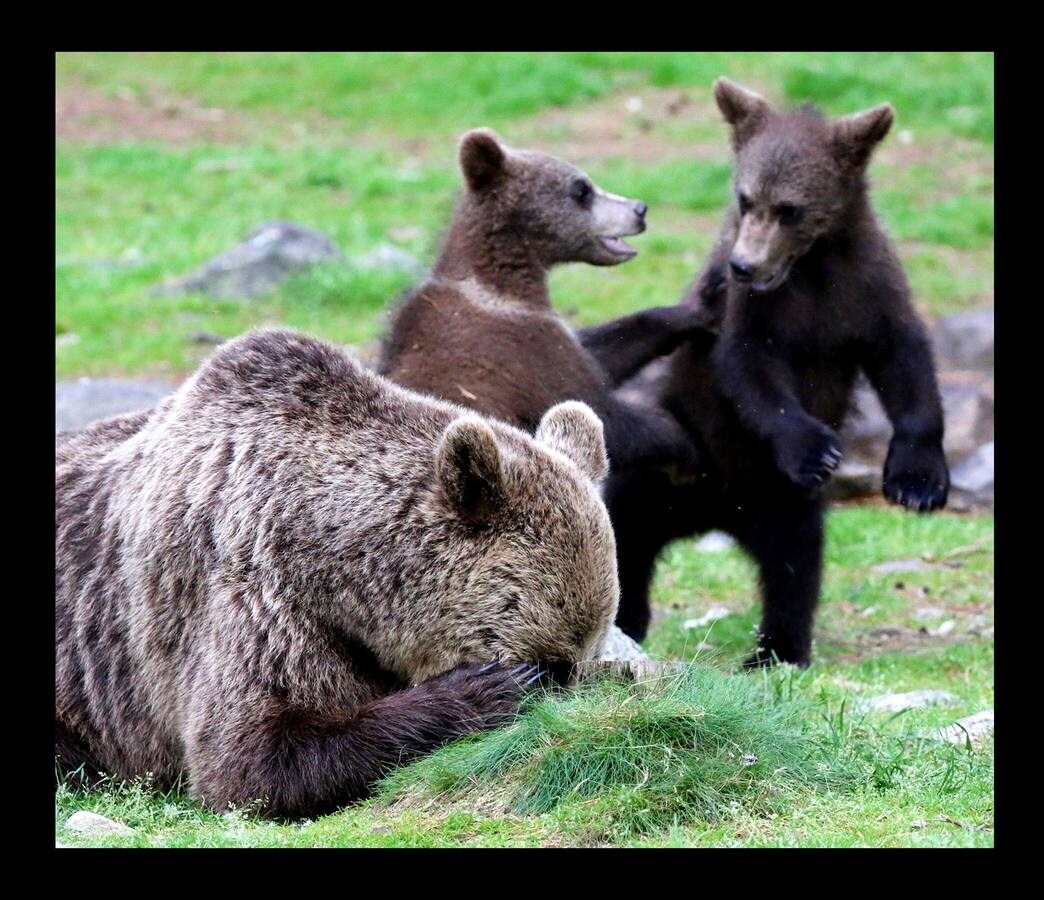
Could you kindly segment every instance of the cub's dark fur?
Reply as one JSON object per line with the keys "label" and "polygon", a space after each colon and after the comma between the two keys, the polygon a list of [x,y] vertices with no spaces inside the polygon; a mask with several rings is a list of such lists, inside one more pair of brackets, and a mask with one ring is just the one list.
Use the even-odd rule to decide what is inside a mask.
{"label": "cub's dark fur", "polygon": [[363,796],[383,773],[456,737],[498,724],[513,714],[528,683],[539,673],[527,661],[568,664],[597,655],[615,615],[618,594],[613,533],[596,485],[608,469],[600,421],[579,402],[556,406],[539,422],[535,437],[393,385],[326,344],[291,332],[262,330],[223,345],[180,390],[150,411],[119,417],[56,440],[56,752],[60,769],[90,780],[101,771],[128,778],[150,772],[162,786],[186,771],[192,793],[215,807],[261,800],[267,813],[282,816],[316,815]]}
{"label": "cub's dark fur", "polygon": [[604,422],[608,453],[614,472],[631,465],[682,465],[692,458],[692,448],[675,421],[658,409],[626,402],[614,395],[615,388],[653,358],[670,352],[686,337],[711,341],[700,310],[681,307],[651,308],[600,326],[573,331],[551,305],[547,285],[548,270],[557,263],[575,261],[604,266],[626,261],[636,254],[620,237],[644,231],[645,204],[603,192],[579,169],[546,154],[509,148],[485,128],[464,135],[459,155],[466,186],[432,277],[408,298],[394,316],[377,369],[399,384],[456,402],[531,431],[553,403],[573,399],[589,404]]}
{"label": "cub's dark fur", "polygon": [[[877,221],[867,194],[865,170],[873,149],[891,127],[894,112],[888,104],[831,122],[809,107],[778,113],[761,97],[721,78],[715,85],[716,100],[731,128],[736,159],[735,198],[710,261],[683,305],[702,309],[719,321],[720,336],[710,355],[702,347],[684,346],[672,357],[657,399],[680,421],[697,444],[702,460],[696,484],[681,489],[651,477],[614,482],[606,497],[617,533],[622,595],[618,624],[633,637],[643,638],[649,621],[648,582],[657,553],[672,538],[711,528],[729,531],[759,563],[764,605],[758,648],[750,664],[781,660],[804,665],[810,661],[813,617],[819,591],[822,554],[823,487],[843,452],[837,433],[847,412],[855,378],[862,369],[876,389],[895,429],[884,471],[884,496],[915,510],[937,509],[946,502],[949,478],[942,447],[943,416],[928,338],[912,307],[907,282],[896,251]],[[647,514],[654,501],[661,509],[654,517]]]}

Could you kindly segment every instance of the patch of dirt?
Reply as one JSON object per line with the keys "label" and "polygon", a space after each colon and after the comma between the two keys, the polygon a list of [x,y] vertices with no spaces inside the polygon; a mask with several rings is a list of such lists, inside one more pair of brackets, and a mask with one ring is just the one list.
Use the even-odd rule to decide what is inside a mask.
{"label": "patch of dirt", "polygon": [[[617,91],[598,100],[581,106],[549,109],[528,122],[515,127],[506,139],[517,146],[532,146],[580,163],[622,156],[640,163],[659,163],[675,159],[706,160],[727,163],[731,158],[726,129],[708,88],[642,88]],[[687,130],[702,131],[718,122],[720,127],[714,139],[687,134]]]}
{"label": "patch of dirt", "polygon": [[56,138],[60,141],[100,144],[124,141],[153,141],[169,144],[182,144],[196,142],[231,143],[241,139],[248,132],[239,114],[226,109],[202,107],[190,99],[165,95],[140,95],[134,91],[124,90],[111,95],[96,89],[80,86],[61,88],[56,95]]}

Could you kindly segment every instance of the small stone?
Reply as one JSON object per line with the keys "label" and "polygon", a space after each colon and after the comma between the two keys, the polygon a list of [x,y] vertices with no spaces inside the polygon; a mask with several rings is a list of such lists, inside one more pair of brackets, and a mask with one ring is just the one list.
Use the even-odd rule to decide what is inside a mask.
{"label": "small stone", "polygon": [[876,611],[876,607],[870,606],[861,611],[861,617],[869,617],[873,615]]}
{"label": "small stone", "polygon": [[750,766],[756,764],[758,760],[758,755],[751,753],[742,755],[741,762],[743,766]]}
{"label": "small stone", "polygon": [[71,831],[88,836],[98,836],[112,834],[129,834],[133,831],[124,825],[92,812],[82,810],[73,814],[66,822],[65,827]]}
{"label": "small stone", "polygon": [[900,143],[904,145],[908,145],[912,144],[914,140],[914,136],[911,130],[905,129],[899,132],[897,137]]}
{"label": "small stone", "polygon": [[699,552],[712,553],[722,552],[735,546],[735,540],[729,535],[720,531],[711,531],[704,535],[696,544],[696,548]]}
{"label": "small stone", "polygon": [[947,610],[936,607],[921,607],[914,611],[911,617],[918,621],[927,621],[941,619],[947,615]]}
{"label": "small stone", "polygon": [[683,629],[688,630],[705,626],[726,617],[731,614],[731,610],[723,606],[713,606],[702,616],[696,619],[689,619],[684,621],[682,625]]}
{"label": "small stone", "polygon": [[616,626],[612,625],[600,656],[600,661],[647,661],[651,658],[642,650],[641,646]]}
{"label": "small stone", "polygon": [[920,690],[910,692],[889,694],[863,699],[858,702],[858,707],[861,711],[880,712],[896,712],[936,705],[954,705],[960,702],[960,698],[949,692],[940,690]]}
{"label": "small stone", "polygon": [[953,724],[939,731],[938,736],[944,740],[957,744],[963,745],[970,741],[973,749],[978,749],[987,737],[993,733],[994,727],[994,710],[987,710],[959,719]]}
{"label": "small stone", "polygon": [[644,106],[642,98],[637,96],[633,96],[628,98],[625,104],[625,108],[629,113],[634,114],[640,113]]}
{"label": "small stone", "polygon": [[389,835],[393,833],[393,829],[389,826],[385,825],[379,825],[371,828],[371,834],[376,835]]}
{"label": "small stone", "polygon": [[213,345],[219,345],[225,342],[226,338],[211,332],[203,331],[194,331],[186,334],[186,340],[191,343]]}
{"label": "small stone", "polygon": [[919,559],[911,558],[890,561],[872,566],[871,571],[877,574],[887,574],[900,572],[923,571],[929,571],[938,567]]}
{"label": "small stone", "polygon": [[425,272],[425,266],[416,256],[403,249],[391,244],[381,244],[365,254],[354,259],[354,265],[359,268],[367,270],[398,270],[417,276]]}
{"label": "small stone", "polygon": [[955,629],[956,625],[955,620],[951,619],[940,624],[939,627],[928,629],[928,634],[935,637],[942,637],[947,635]]}

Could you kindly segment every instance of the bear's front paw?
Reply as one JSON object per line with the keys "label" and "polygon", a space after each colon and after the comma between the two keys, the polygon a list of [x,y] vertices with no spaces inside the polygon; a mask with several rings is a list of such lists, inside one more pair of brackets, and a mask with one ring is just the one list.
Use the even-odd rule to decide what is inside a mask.
{"label": "bear's front paw", "polygon": [[507,669],[494,662],[482,665],[471,665],[456,670],[442,677],[454,684],[456,699],[469,707],[472,723],[477,729],[483,730],[509,724],[516,715],[527,693],[550,681],[549,667],[524,663]]}
{"label": "bear's front paw", "polygon": [[890,501],[915,511],[924,512],[940,509],[946,504],[949,486],[949,471],[942,448],[937,443],[926,446],[893,439],[885,466],[883,480],[883,494]]}
{"label": "bear's front paw", "polygon": [[824,485],[841,460],[842,450],[840,439],[834,430],[819,422],[813,422],[799,431],[786,433],[777,443],[776,451],[779,468],[797,485],[806,490],[814,490]]}

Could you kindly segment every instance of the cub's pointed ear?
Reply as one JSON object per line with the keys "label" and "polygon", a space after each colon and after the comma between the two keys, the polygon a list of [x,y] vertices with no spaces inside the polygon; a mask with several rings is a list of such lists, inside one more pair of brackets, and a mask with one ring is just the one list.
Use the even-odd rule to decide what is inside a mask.
{"label": "cub's pointed ear", "polygon": [[487,423],[477,416],[465,416],[452,422],[443,433],[436,452],[436,470],[443,497],[450,509],[464,520],[477,524],[490,521],[504,505],[505,490],[501,456],[493,431]]}
{"label": "cub's pointed ear", "polygon": [[832,124],[833,140],[835,156],[844,164],[853,169],[861,169],[866,166],[872,152],[878,143],[886,136],[894,121],[894,109],[890,104],[886,103],[864,111],[840,118]]}
{"label": "cub's pointed ear", "polygon": [[477,192],[483,191],[498,181],[504,171],[506,156],[505,149],[494,132],[484,127],[467,132],[461,139],[459,156],[461,168],[470,189]]}
{"label": "cub's pointed ear", "polygon": [[609,466],[605,443],[603,423],[590,407],[578,401],[567,401],[553,406],[543,417],[535,433],[537,441],[566,456],[590,479],[597,484],[603,480],[608,473]]}
{"label": "cub's pointed ear", "polygon": [[737,151],[760,129],[771,113],[771,108],[766,100],[761,95],[744,88],[724,77],[719,77],[714,83],[714,94],[716,102],[726,121],[732,128],[731,138],[733,149]]}

